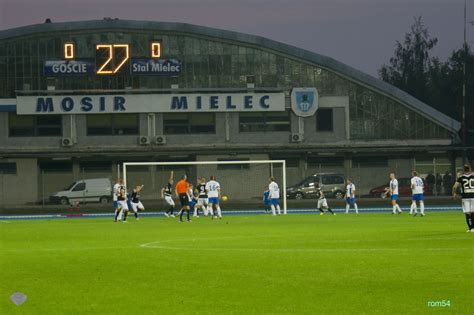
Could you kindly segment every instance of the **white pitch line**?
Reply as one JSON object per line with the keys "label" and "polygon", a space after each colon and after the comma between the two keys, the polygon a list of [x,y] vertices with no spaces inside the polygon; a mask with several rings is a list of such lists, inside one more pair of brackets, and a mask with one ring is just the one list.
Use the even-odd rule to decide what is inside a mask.
{"label": "white pitch line", "polygon": [[142,246],[142,248],[160,249],[167,250],[184,250],[207,251],[230,251],[253,252],[380,252],[387,251],[391,252],[410,251],[457,251],[472,250],[472,248],[425,248],[421,249],[417,248],[361,248],[360,249],[354,248],[348,248],[344,249],[340,248],[325,248],[303,249],[277,248],[273,249],[269,248],[206,248],[198,247],[200,248],[184,247],[158,246]]}
{"label": "white pitch line", "polygon": [[93,247],[71,248],[36,248],[14,249],[10,249],[0,250],[0,252],[24,252],[43,251],[48,251],[46,252],[53,251],[81,251],[98,250],[119,249],[125,249],[138,248],[135,246],[115,246],[113,247]]}
{"label": "white pitch line", "polygon": [[[243,251],[254,252],[258,251],[273,252],[364,252],[399,251],[410,251],[414,250],[419,251],[450,251],[471,250],[471,247],[467,248],[405,248],[341,248],[278,248],[234,248],[228,247],[224,248],[212,247],[194,247],[172,246],[161,245],[161,244],[179,241],[191,242],[211,240],[220,240],[225,238],[200,238],[198,239],[194,238],[192,239],[166,240],[147,243],[139,245],[141,248],[145,248],[169,250],[186,250],[209,251]],[[255,238],[253,237],[226,237],[225,239]]]}
{"label": "white pitch line", "polygon": [[12,223],[9,221],[1,220],[0,222],[3,223]]}

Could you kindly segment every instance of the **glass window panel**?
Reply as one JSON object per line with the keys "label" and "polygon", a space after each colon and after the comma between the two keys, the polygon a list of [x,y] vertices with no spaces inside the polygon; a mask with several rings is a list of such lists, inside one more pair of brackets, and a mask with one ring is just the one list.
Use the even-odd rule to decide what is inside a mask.
{"label": "glass window panel", "polygon": [[319,108],[316,114],[316,130],[319,131],[325,131],[332,132],[333,130],[333,109],[331,108]]}

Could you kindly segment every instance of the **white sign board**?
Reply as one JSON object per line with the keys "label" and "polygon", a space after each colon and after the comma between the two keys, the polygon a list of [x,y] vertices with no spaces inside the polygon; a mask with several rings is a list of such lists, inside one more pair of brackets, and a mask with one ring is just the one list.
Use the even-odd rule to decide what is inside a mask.
{"label": "white sign board", "polygon": [[252,112],[285,111],[285,98],[284,93],[217,93],[213,94],[143,94],[121,95],[65,95],[43,96],[17,96],[17,115],[25,115],[66,114],[135,113],[141,113],[200,112]]}

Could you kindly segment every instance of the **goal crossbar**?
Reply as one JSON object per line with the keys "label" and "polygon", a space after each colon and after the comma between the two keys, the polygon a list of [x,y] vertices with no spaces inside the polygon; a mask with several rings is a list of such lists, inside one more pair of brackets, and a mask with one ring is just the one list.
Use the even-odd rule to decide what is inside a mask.
{"label": "goal crossbar", "polygon": [[212,165],[235,164],[270,164],[271,166],[274,164],[282,164],[282,191],[279,193],[283,195],[283,211],[285,215],[287,212],[286,183],[286,160],[236,160],[234,161],[196,161],[174,162],[123,162],[123,180],[125,185],[127,185],[127,166],[167,166],[206,165]]}

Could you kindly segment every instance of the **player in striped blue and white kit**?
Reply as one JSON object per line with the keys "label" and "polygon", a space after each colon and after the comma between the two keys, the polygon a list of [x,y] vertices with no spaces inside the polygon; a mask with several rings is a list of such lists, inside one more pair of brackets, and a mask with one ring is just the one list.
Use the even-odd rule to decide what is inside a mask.
{"label": "player in striped blue and white kit", "polygon": [[[208,200],[208,212],[213,213],[212,208],[215,207],[216,211],[214,213],[215,215],[216,213],[220,220],[222,217],[221,209],[219,204],[220,194],[221,196],[220,189],[220,185],[216,180],[215,176],[211,176],[209,182],[207,182],[205,187],[207,192]],[[213,219],[216,216],[212,216]]]}
{"label": "player in striped blue and white kit", "polygon": [[399,188],[398,181],[395,177],[395,173],[390,173],[390,178],[391,180],[388,188],[386,188],[386,195],[389,194],[391,199],[392,207],[392,214],[396,214],[396,213],[400,214],[403,212],[398,204],[398,197],[399,193],[398,188]]}
{"label": "player in striped blue and white kit", "polygon": [[353,205],[355,210],[356,214],[358,214],[358,207],[356,201],[356,194],[355,196],[356,190],[355,186],[353,183],[351,178],[347,178],[346,183],[347,183],[346,190],[346,196],[345,194],[346,200],[346,212],[344,213],[348,214],[351,205]]}
{"label": "player in striped blue and white kit", "polygon": [[416,201],[419,201],[420,207],[421,216],[424,216],[424,184],[423,180],[419,177],[416,171],[413,171],[412,174],[411,182],[412,196],[412,203],[410,209],[410,214],[417,215],[417,206]]}
{"label": "player in striped blue and white kit", "polygon": [[270,181],[269,186],[269,196],[272,213],[273,216],[277,215],[275,210],[277,210],[279,216],[280,214],[281,216],[281,211],[279,203],[280,193],[279,187],[277,183],[275,182],[274,177],[270,177],[269,180]]}

